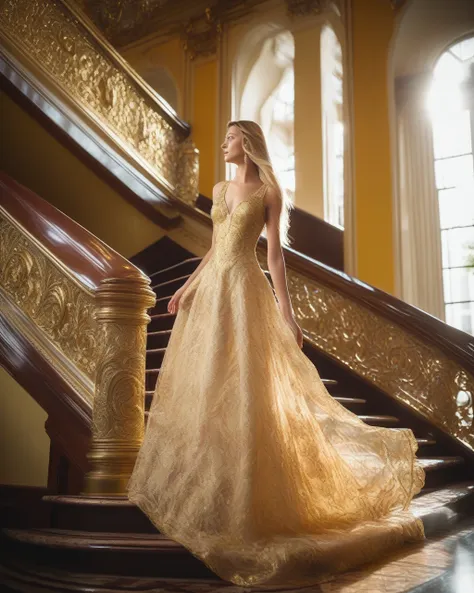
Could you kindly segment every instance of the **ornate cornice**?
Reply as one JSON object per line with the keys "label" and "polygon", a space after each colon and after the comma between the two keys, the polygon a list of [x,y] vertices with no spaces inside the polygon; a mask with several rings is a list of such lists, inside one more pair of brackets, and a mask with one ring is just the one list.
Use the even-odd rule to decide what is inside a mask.
{"label": "ornate cornice", "polygon": [[403,4],[405,4],[406,0],[390,0],[391,5],[394,10],[396,10],[402,7]]}
{"label": "ornate cornice", "polygon": [[328,4],[330,4],[330,0],[285,0],[287,7],[287,11],[290,16],[304,16],[314,14],[319,14],[325,10]]}
{"label": "ornate cornice", "polygon": [[180,34],[183,38],[186,48],[194,55],[207,55],[215,50],[217,37],[222,23],[248,11],[253,6],[264,0],[182,0],[178,2],[168,0],[74,0],[115,47],[123,47],[154,34],[158,31],[170,34]]}
{"label": "ornate cornice", "polygon": [[219,14],[218,5],[216,7],[206,8],[203,14],[189,20],[183,28],[183,44],[184,48],[192,60],[199,56],[202,57],[215,54],[217,49],[218,40],[222,30],[222,14]]}
{"label": "ornate cornice", "polygon": [[[213,54],[216,50],[218,38],[224,23],[234,21],[246,15],[254,8],[267,0],[182,0],[178,2],[171,0],[73,0],[95,24],[115,47],[124,47],[149,37],[156,36],[157,32],[166,36],[179,34],[183,38],[183,43],[191,58]],[[318,14],[335,5],[341,11],[341,0],[281,0],[282,4],[287,7],[287,13],[292,17]]]}

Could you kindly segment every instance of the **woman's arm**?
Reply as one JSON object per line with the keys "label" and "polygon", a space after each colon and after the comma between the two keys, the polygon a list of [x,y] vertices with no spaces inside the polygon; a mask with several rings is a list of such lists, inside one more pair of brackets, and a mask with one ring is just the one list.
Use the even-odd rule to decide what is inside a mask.
{"label": "woman's arm", "polygon": [[[179,305],[179,301],[181,297],[193,281],[199,274],[208,262],[213,253],[215,242],[215,229],[213,226],[212,241],[211,247],[203,258],[198,266],[182,286],[174,294],[169,301],[167,309],[169,313],[176,313]],[[218,193],[221,189],[224,182],[220,182],[213,187],[213,202],[218,195]]]}
{"label": "woman's arm", "polygon": [[290,326],[301,349],[303,341],[302,331],[296,322],[293,312],[289,293],[287,285],[286,272],[286,267],[280,237],[280,219],[283,205],[282,199],[277,190],[273,188],[269,188],[266,193],[265,200],[265,204],[267,207],[267,218],[266,222],[267,232],[267,263],[275,290],[280,310],[285,320]]}

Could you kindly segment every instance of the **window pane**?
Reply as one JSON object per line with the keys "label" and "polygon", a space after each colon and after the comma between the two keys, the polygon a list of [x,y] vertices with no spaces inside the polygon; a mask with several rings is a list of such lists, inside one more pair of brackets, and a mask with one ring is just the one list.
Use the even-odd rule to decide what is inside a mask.
{"label": "window pane", "polygon": [[451,52],[458,58],[462,61],[466,61],[474,57],[474,37],[461,41],[461,42],[450,48],[450,52]]}
{"label": "window pane", "polygon": [[470,334],[474,334],[474,302],[469,303],[446,305],[445,312],[446,310],[446,322],[450,325]]}
{"label": "window pane", "polygon": [[468,265],[468,257],[473,254],[472,247],[470,250],[469,245],[474,245],[474,227],[461,228],[442,231],[442,250],[443,268],[464,266]]}
{"label": "window pane", "polygon": [[[436,185],[438,189],[441,189],[455,187],[468,183],[471,178],[474,174],[474,164],[472,155],[444,159],[435,161],[435,167]],[[474,196],[471,196],[471,197],[474,202]]]}
{"label": "window pane", "polygon": [[473,188],[469,186],[464,187],[438,191],[440,218],[440,224],[442,229],[460,226],[474,225],[474,195]]}
{"label": "window pane", "polygon": [[470,112],[469,109],[454,113],[452,112],[439,115],[433,119],[433,130],[434,152],[436,159],[443,158],[465,154],[472,152],[471,139]]}
{"label": "window pane", "polygon": [[451,303],[463,301],[474,301],[474,268],[469,268],[448,269],[443,271],[444,289],[444,298],[446,303]]}

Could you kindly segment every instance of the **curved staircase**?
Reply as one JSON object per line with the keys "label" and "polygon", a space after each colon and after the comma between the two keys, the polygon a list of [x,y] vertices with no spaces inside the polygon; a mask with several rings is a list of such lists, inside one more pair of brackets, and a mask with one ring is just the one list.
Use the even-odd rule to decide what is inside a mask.
{"label": "curved staircase", "polygon": [[[50,591],[87,591],[91,581],[106,573],[125,578],[135,577],[142,584],[148,579],[189,579],[195,583],[223,583],[201,562],[179,544],[160,534],[144,515],[124,497],[49,494],[42,499],[49,509],[50,524],[32,529],[3,529],[2,536],[5,558],[0,573],[0,578],[19,591],[29,591],[29,587],[48,586]],[[444,433],[346,369],[305,340],[304,352],[316,365],[327,388],[334,398],[371,425],[413,428],[419,445],[419,456],[426,471],[426,486],[413,502],[413,509],[423,520],[427,537],[450,531],[472,514],[474,506],[474,465],[472,456]],[[146,270],[156,297],[156,305],[149,311],[151,319],[147,333],[145,382],[145,418],[152,399],[155,385],[175,317],[167,312],[167,303],[176,289],[183,284],[201,260],[166,238],[132,259],[134,264]],[[173,262],[151,270],[151,262]],[[50,570],[62,571],[58,582]],[[105,590],[122,591],[118,588]]]}

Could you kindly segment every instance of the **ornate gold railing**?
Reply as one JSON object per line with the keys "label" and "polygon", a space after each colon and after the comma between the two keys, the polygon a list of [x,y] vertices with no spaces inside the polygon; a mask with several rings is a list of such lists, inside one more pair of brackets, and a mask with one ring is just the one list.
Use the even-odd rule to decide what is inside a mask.
{"label": "ornate gold railing", "polygon": [[83,406],[92,408],[92,442],[88,456],[92,467],[86,479],[86,492],[122,495],[143,438],[144,422],[146,327],[150,320],[146,310],[157,301],[148,277],[122,257],[52,206],[4,174],[0,172],[0,303],[2,313],[8,320],[75,391]]}
{"label": "ornate gold railing", "polygon": [[[418,309],[341,272],[332,269],[291,250],[285,250],[288,285],[296,318],[309,342],[426,419],[474,452],[474,338],[449,326]],[[262,267],[266,268],[265,241],[261,241],[258,257]]]}
{"label": "ornate gold railing", "polygon": [[49,93],[55,102],[60,101],[101,138],[127,159],[169,198],[176,197],[193,205],[198,195],[198,151],[188,139],[189,127],[181,121],[167,103],[136,74],[86,17],[69,0],[0,0],[0,34],[3,58],[20,65],[42,83],[42,93]]}

